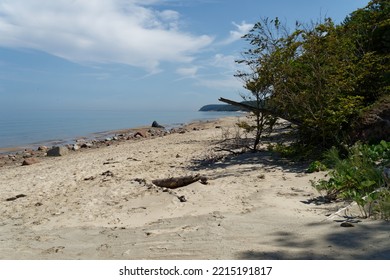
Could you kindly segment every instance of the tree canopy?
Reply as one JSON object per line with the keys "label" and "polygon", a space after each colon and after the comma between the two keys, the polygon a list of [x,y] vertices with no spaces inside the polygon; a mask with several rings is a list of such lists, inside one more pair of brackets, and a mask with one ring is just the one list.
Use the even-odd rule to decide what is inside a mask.
{"label": "tree canopy", "polygon": [[299,131],[299,142],[323,150],[335,145],[352,141],[353,130],[358,126],[359,119],[365,111],[389,98],[390,80],[390,2],[386,0],[373,0],[365,7],[350,14],[341,24],[337,25],[328,17],[319,22],[308,25],[297,22],[292,33],[277,19],[263,19],[254,25],[248,34],[243,37],[251,47],[243,53],[243,59],[237,62],[247,66],[248,71],[241,71],[236,75],[244,81],[244,86],[258,99],[259,95],[266,100],[267,107],[278,115],[282,112],[291,119],[300,120]]}

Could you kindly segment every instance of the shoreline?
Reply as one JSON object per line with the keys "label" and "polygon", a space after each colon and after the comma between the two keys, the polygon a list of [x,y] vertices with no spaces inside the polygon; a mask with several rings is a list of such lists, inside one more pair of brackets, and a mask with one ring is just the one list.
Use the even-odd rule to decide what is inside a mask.
{"label": "shoreline", "polygon": [[[170,124],[162,128],[155,128],[150,125],[149,126],[145,125],[134,127],[101,131],[86,134],[73,137],[70,139],[66,139],[44,140],[37,142],[23,145],[8,147],[0,147],[0,156],[5,156],[17,153],[22,153],[26,151],[30,152],[39,149],[39,147],[45,146],[49,148],[56,146],[67,146],[69,147],[75,144],[82,142],[89,142],[94,143],[103,142],[104,144],[106,138],[112,138],[117,137],[122,139],[115,140],[117,141],[124,140],[122,136],[131,136],[131,134],[141,131],[155,130],[154,132],[160,130],[161,134],[163,133],[175,133],[188,127],[205,122],[210,122],[219,120],[221,118],[214,118],[210,119],[203,119],[193,120],[187,123]],[[239,115],[236,117],[240,117]]]}
{"label": "shoreline", "polygon": [[[35,158],[39,160],[44,160],[46,157],[46,153],[50,148],[59,147],[66,147],[71,153],[93,148],[101,148],[115,144],[119,144],[126,141],[135,141],[141,138],[144,139],[162,137],[170,134],[187,132],[191,129],[197,130],[197,126],[203,127],[206,124],[215,123],[225,118],[231,118],[229,117],[222,117],[220,118],[201,120],[195,120],[188,123],[184,123],[161,128],[157,128],[150,126],[142,126],[131,128],[110,130],[92,133],[88,135],[73,137],[72,140],[60,140],[44,141],[23,146],[19,146],[4,148],[0,148],[0,167],[14,165],[22,165],[24,160],[27,158]],[[236,116],[238,119],[240,116]]]}
{"label": "shoreline", "polygon": [[[121,128],[97,130],[83,133],[69,133],[69,135],[58,138],[54,134],[49,138],[38,140],[33,140],[27,143],[23,143],[20,141],[14,141],[18,144],[15,144],[0,146],[0,155],[3,154],[22,151],[25,149],[35,149],[41,146],[51,146],[72,144],[79,139],[85,139],[90,141],[95,140],[101,140],[101,138],[112,137],[118,134],[132,130],[149,128],[152,123],[148,124],[145,122],[140,122],[136,121],[136,123],[142,123],[131,126]],[[168,131],[174,128],[179,128],[194,122],[215,120],[219,118],[233,116],[228,112],[220,112],[221,116],[216,112],[207,112],[212,115],[205,116],[201,115],[197,116],[192,116],[193,113],[206,113],[204,112],[195,111],[190,113],[191,117],[184,116],[184,119],[189,119],[186,121],[177,121],[172,119],[167,123],[162,123]],[[234,112],[238,117],[242,114],[241,112]],[[165,119],[165,117],[161,115],[161,119]],[[156,121],[160,123],[157,116]],[[211,113],[217,113],[214,115]]]}
{"label": "shoreline", "polygon": [[[319,195],[309,182],[326,176],[324,172],[306,174],[306,164],[291,162],[265,150],[254,153],[243,153],[235,155],[219,149],[226,137],[235,135],[237,117],[228,117],[213,121],[191,124],[182,132],[172,133],[162,137],[150,137],[116,142],[96,148],[86,148],[58,157],[46,157],[39,162],[28,166],[13,164],[0,168],[0,211],[2,218],[0,222],[0,259],[73,259],[108,260],[131,259],[351,259],[390,259],[389,245],[390,223],[359,218],[357,209],[349,209],[348,218],[341,214],[329,219],[344,203],[318,204],[312,202]],[[174,177],[191,176],[198,174],[207,177],[207,184],[197,181],[183,187],[172,189],[159,187],[153,184],[154,180]],[[339,225],[347,218],[354,227],[343,228]]]}

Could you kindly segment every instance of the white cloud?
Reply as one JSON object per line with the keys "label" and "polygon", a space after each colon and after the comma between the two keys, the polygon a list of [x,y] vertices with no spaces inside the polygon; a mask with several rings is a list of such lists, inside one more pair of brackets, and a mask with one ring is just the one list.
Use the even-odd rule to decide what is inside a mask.
{"label": "white cloud", "polygon": [[195,77],[198,71],[199,67],[195,66],[191,67],[186,67],[178,68],[176,71],[176,73],[182,76],[191,77]]}
{"label": "white cloud", "polygon": [[206,35],[197,36],[179,31],[180,14],[172,10],[157,11],[148,5],[158,4],[160,0],[87,0],[2,0],[0,4],[0,46],[30,48],[46,52],[72,61],[84,63],[121,63],[143,68],[154,72],[162,61],[175,62],[189,62],[193,60],[193,55],[212,43],[212,38]]}
{"label": "white cloud", "polygon": [[226,45],[230,44],[238,40],[239,40],[245,35],[253,28],[253,24],[246,23],[245,21],[242,21],[241,24],[238,24],[234,22],[231,23],[235,26],[235,30],[231,30],[228,38],[221,42],[221,44]]}
{"label": "white cloud", "polygon": [[220,53],[215,55],[212,62],[211,63],[212,66],[222,68],[226,68],[224,69],[235,71],[237,68],[237,63],[235,62],[237,58],[235,56],[231,55],[225,55]]}

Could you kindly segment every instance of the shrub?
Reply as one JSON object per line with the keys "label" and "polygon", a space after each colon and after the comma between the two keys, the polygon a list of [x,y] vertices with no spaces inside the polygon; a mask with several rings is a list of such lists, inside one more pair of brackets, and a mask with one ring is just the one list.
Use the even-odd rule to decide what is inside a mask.
{"label": "shrub", "polygon": [[317,160],[318,161],[313,161],[309,166],[307,170],[308,173],[312,173],[321,171],[325,171],[327,170],[327,166],[319,161]]}
{"label": "shrub", "polygon": [[385,181],[385,177],[383,173],[385,166],[390,163],[390,142],[381,141],[379,145],[369,145],[357,143],[348,149],[348,154],[346,158],[341,158],[337,149],[333,147],[325,153],[325,159],[328,164],[334,168],[329,173],[330,179],[326,180],[322,179],[312,184],[320,191],[325,191],[328,198],[333,199],[340,198],[355,201],[359,206],[364,216],[368,217],[376,212],[380,212],[385,217],[389,218],[390,208],[390,187]]}

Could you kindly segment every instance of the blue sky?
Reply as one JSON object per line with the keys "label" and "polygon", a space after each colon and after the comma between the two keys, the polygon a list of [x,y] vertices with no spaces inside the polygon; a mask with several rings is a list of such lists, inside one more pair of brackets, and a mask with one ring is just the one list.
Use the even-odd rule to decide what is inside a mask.
{"label": "blue sky", "polygon": [[168,110],[183,109],[196,110],[204,104],[217,103],[220,96],[240,100],[239,94],[245,92],[240,81],[233,76],[238,67],[234,61],[247,46],[240,37],[248,32],[255,22],[265,17],[278,17],[289,25],[294,25],[295,21],[308,22],[327,16],[339,24],[350,12],[367,5],[368,1],[354,0],[162,0],[0,0],[0,110],[40,109],[95,109]]}

